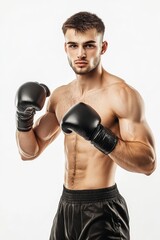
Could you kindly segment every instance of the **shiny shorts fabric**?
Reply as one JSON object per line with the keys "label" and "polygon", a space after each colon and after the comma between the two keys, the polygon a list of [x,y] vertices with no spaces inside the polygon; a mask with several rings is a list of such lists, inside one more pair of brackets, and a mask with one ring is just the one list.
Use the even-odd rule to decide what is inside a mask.
{"label": "shiny shorts fabric", "polygon": [[130,240],[129,231],[129,217],[126,203],[123,197],[120,195],[116,184],[113,186],[108,188],[92,190],[69,190],[64,187],[61,199],[59,204],[57,213],[56,213],[51,231],[50,240],[115,240]]}

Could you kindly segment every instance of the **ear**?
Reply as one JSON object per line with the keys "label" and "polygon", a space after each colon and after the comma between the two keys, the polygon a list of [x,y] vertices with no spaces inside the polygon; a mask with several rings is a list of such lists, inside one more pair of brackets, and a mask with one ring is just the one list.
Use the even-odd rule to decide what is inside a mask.
{"label": "ear", "polygon": [[102,46],[101,55],[105,53],[108,47],[108,44],[105,40],[103,43],[102,41]]}

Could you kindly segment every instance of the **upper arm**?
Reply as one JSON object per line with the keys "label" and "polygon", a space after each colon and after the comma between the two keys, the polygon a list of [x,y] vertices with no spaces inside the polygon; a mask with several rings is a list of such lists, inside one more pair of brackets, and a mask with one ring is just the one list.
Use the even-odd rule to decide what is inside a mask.
{"label": "upper arm", "polygon": [[59,123],[55,114],[54,107],[54,103],[52,100],[52,96],[51,96],[48,102],[47,106],[46,113],[38,119],[35,123],[33,130],[36,136],[38,144],[39,144],[39,154],[57,137],[60,132],[60,128]]}
{"label": "upper arm", "polygon": [[124,86],[118,93],[117,100],[115,105],[115,109],[116,115],[117,115],[119,120],[120,136],[124,141],[135,141],[143,143],[149,146],[153,146],[154,142],[151,130],[147,123],[146,119],[145,118],[144,103],[142,98],[139,93],[135,90],[127,86]]}

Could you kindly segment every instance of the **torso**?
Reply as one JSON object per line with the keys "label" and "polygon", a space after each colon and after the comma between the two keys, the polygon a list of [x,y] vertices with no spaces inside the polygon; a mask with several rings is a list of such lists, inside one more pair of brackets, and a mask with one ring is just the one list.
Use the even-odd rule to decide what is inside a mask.
{"label": "torso", "polygon": [[[65,141],[64,139],[66,161],[65,164],[65,175],[64,184],[66,188],[71,189],[92,189],[103,188],[111,186],[115,183],[115,176],[116,166],[114,162],[108,157],[110,156],[105,155],[95,148],[90,142],[85,140],[81,137],[74,133],[65,136]],[[79,94],[74,81],[68,85],[62,87],[57,95],[59,96],[54,104],[54,108],[57,119],[60,125],[61,120],[66,112],[75,104],[79,102],[83,102],[89,105],[95,109],[101,118],[101,122],[105,127],[109,128],[119,137],[119,130],[118,119],[113,110],[114,100],[113,93],[118,84],[121,84],[121,80],[113,77],[113,84],[104,84],[100,89],[94,90],[89,91],[82,95]]]}

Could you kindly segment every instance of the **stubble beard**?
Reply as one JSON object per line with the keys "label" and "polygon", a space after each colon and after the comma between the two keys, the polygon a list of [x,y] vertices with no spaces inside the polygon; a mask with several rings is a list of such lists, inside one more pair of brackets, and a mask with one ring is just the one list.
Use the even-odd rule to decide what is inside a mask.
{"label": "stubble beard", "polygon": [[76,74],[80,75],[84,75],[93,71],[96,69],[100,62],[100,58],[97,58],[93,63],[91,67],[90,65],[87,67],[78,67],[78,68],[72,64],[72,62],[69,58],[68,61],[70,66],[73,70],[75,73]]}

